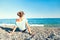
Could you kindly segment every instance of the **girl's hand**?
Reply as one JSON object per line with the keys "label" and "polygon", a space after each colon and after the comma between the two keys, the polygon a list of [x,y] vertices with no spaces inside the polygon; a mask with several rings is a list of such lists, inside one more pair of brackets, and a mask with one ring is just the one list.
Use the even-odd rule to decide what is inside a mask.
{"label": "girl's hand", "polygon": [[29,32],[30,35],[32,35],[32,32]]}
{"label": "girl's hand", "polygon": [[34,32],[30,32],[28,33],[33,36],[37,33]]}
{"label": "girl's hand", "polygon": [[11,32],[7,34],[12,35],[15,34],[13,33],[15,32]]}

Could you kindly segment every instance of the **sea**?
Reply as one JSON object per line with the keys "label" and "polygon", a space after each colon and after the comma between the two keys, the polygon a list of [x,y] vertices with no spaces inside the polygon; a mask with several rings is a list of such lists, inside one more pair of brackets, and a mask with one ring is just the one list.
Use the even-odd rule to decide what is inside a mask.
{"label": "sea", "polygon": [[[50,26],[49,27],[51,26],[54,27],[52,26],[56,27],[60,27],[60,18],[27,18],[29,24],[42,24],[46,26]],[[4,24],[2,23],[7,24],[15,24],[16,23],[16,19],[0,19],[0,24]]]}

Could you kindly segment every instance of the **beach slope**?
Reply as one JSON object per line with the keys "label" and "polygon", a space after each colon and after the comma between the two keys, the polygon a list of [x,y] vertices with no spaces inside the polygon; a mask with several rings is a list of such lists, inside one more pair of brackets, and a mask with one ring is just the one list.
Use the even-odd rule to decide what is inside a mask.
{"label": "beach slope", "polygon": [[[8,30],[9,28],[6,27],[4,28],[4,27],[0,27],[0,40],[60,40],[60,28],[50,28],[50,27],[49,28],[46,28],[46,27],[40,27],[40,26],[31,26],[31,31],[36,34],[33,36],[28,34],[28,33],[21,33],[19,31],[16,32],[16,30],[13,35],[9,35],[8,32],[10,31]],[[7,29],[7,30],[6,30]]]}

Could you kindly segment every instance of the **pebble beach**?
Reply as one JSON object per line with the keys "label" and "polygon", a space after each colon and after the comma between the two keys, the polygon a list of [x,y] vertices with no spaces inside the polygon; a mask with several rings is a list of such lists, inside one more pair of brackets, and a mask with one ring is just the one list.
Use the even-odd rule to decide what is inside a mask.
{"label": "pebble beach", "polygon": [[60,40],[60,28],[50,27],[46,28],[46,27],[35,26],[31,26],[31,29],[32,33],[35,33],[34,36],[30,35],[27,33],[23,33],[21,32],[20,34],[20,31],[16,32],[15,30],[14,34],[10,35],[9,36],[8,31],[5,30],[10,27],[4,27],[0,26],[0,40]]}

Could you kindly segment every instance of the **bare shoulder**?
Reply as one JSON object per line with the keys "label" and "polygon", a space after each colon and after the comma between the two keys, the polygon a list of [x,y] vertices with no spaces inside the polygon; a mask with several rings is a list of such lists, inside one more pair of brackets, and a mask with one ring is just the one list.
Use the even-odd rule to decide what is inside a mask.
{"label": "bare shoulder", "polygon": [[16,21],[19,21],[19,19],[16,19]]}

